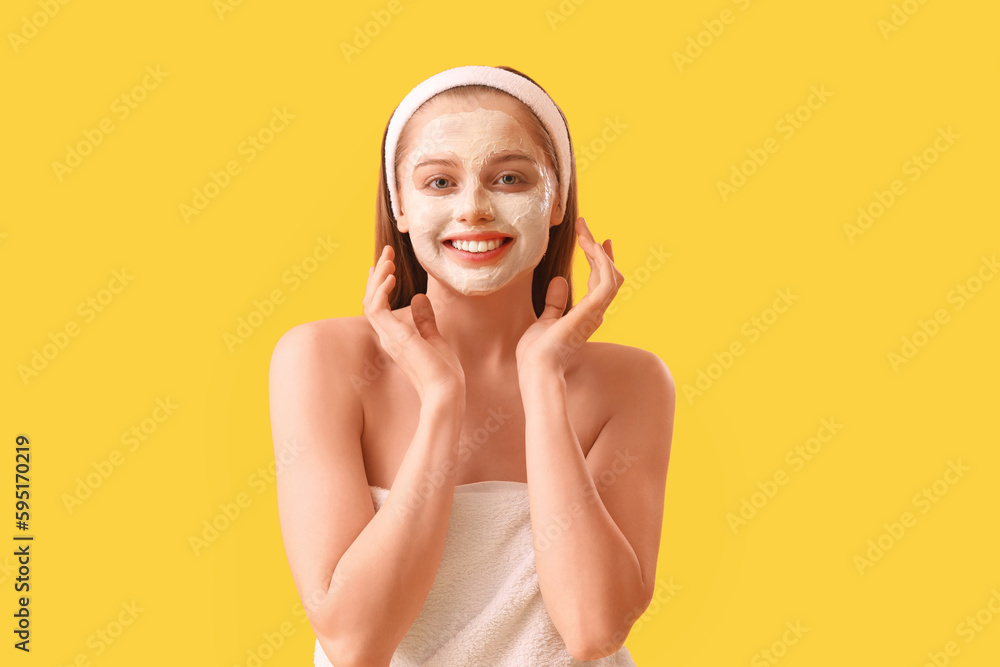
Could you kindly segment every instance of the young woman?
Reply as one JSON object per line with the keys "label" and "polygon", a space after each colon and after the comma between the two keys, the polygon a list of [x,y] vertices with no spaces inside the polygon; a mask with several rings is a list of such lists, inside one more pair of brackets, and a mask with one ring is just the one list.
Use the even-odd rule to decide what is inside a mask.
{"label": "young woman", "polygon": [[[277,489],[281,529],[292,576],[316,636],[315,665],[395,665],[635,665],[623,642],[653,597],[674,412],[674,384],[667,366],[653,353],[624,345],[588,342],[624,279],[614,265],[610,238],[599,245],[577,211],[575,166],[565,115],[533,80],[509,67],[464,66],[437,73],[413,89],[397,107],[386,129],[377,203],[376,262],[369,270],[362,315],[300,324],[284,334],[275,346],[270,369],[271,422],[279,470]],[[588,293],[572,306],[571,261],[577,242],[590,262]]]}

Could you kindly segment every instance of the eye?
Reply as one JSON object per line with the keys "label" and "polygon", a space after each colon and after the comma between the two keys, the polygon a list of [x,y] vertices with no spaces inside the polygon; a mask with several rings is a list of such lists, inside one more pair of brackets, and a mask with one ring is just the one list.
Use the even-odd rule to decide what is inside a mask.
{"label": "eye", "polygon": [[436,177],[427,183],[434,189],[442,189],[446,188],[451,181],[444,177]]}
{"label": "eye", "polygon": [[514,179],[509,181],[504,180],[503,183],[505,185],[514,185],[523,180],[515,174],[511,173],[507,173],[500,177],[501,180],[511,178],[509,179]]}

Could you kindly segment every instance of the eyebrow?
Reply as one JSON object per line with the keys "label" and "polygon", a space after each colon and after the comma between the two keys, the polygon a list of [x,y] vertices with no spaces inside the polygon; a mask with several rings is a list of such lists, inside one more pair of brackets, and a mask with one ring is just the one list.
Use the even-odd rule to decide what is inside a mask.
{"label": "eyebrow", "polygon": [[[493,164],[504,163],[514,161],[527,161],[537,166],[536,160],[525,153],[508,151],[503,153],[492,155],[486,162]],[[428,165],[437,165],[458,167],[461,166],[458,160],[450,157],[446,158],[431,158],[423,159],[412,168],[415,170]]]}
{"label": "eyebrow", "polygon": [[429,165],[456,166],[455,167],[460,166],[458,161],[453,158],[428,158],[422,160],[413,167],[415,171],[421,167]]}
{"label": "eyebrow", "polygon": [[528,161],[537,166],[536,160],[527,154],[516,152],[506,152],[491,158],[487,162],[496,163],[502,163],[514,161]]}

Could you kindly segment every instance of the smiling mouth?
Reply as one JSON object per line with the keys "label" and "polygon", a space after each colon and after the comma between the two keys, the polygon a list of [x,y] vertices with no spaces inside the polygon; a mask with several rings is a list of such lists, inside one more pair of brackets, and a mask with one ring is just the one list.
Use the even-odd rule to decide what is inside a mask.
{"label": "smiling mouth", "polygon": [[496,237],[486,240],[466,240],[450,239],[443,241],[444,245],[471,255],[489,253],[507,245],[514,240],[510,237]]}
{"label": "smiling mouth", "polygon": [[487,240],[446,240],[441,243],[445,248],[444,252],[453,256],[460,263],[470,267],[499,261],[500,257],[505,254],[514,241],[512,237],[495,237]]}

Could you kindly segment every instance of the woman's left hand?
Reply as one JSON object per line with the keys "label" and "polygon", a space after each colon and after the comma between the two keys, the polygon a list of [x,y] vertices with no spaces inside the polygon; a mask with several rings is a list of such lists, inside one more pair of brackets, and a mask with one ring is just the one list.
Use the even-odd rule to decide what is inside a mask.
{"label": "woman's left hand", "polygon": [[611,239],[606,239],[603,244],[597,244],[584,220],[581,216],[576,222],[577,238],[586,255],[590,268],[587,294],[564,315],[568,292],[568,283],[564,277],[556,276],[548,285],[545,309],[538,320],[527,329],[518,342],[516,353],[519,374],[536,369],[546,369],[562,374],[572,356],[603,322],[604,314],[625,279],[614,265]]}

